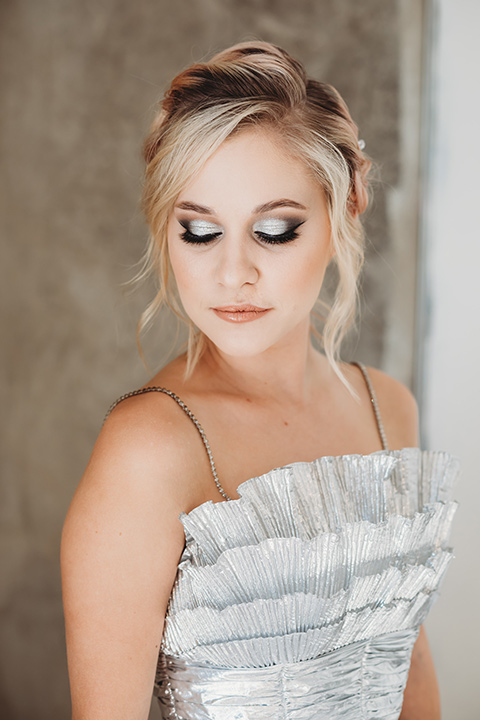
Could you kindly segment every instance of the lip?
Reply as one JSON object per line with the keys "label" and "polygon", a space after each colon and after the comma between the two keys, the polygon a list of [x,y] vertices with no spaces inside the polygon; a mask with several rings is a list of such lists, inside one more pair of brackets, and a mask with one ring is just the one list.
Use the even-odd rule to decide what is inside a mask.
{"label": "lip", "polygon": [[272,309],[270,308],[264,308],[248,304],[243,304],[241,305],[234,305],[212,308],[216,315],[222,319],[234,323],[240,323],[253,321],[262,317]]}
{"label": "lip", "polygon": [[262,312],[270,308],[264,308],[250,304],[244,303],[243,304],[224,306],[212,308],[221,312]]}

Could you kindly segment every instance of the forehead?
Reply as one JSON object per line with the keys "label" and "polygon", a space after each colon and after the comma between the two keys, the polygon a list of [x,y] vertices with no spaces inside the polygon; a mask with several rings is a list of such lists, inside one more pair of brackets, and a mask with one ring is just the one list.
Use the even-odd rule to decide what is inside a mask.
{"label": "forehead", "polygon": [[201,169],[179,195],[178,201],[192,201],[215,208],[220,207],[243,206],[249,208],[281,198],[289,198],[306,205],[314,203],[322,193],[321,185],[313,177],[303,160],[293,156],[279,135],[272,130],[248,128],[241,131],[226,140],[205,163]]}

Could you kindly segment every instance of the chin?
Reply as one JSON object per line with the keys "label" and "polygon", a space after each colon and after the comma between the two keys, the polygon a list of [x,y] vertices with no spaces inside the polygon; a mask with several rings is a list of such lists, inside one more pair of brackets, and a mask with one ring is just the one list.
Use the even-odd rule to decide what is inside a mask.
{"label": "chin", "polygon": [[251,334],[247,333],[238,333],[236,337],[227,337],[227,333],[210,333],[202,330],[209,342],[213,344],[218,351],[227,356],[239,358],[251,358],[259,355],[268,350],[279,341],[279,337],[271,338],[267,337],[265,333],[256,332]]}
{"label": "chin", "polygon": [[217,349],[220,352],[224,355],[236,358],[251,358],[260,355],[271,347],[273,343],[264,342],[250,342],[244,339],[234,342],[215,342],[212,338],[211,341]]}

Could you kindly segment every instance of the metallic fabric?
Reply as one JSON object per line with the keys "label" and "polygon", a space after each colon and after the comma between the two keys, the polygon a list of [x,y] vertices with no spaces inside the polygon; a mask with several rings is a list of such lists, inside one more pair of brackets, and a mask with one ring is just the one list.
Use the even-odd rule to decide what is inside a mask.
{"label": "metallic fabric", "polygon": [[235,720],[297,719],[396,720],[400,713],[412,648],[419,628],[434,601],[451,554],[446,544],[456,504],[450,500],[451,488],[458,471],[458,460],[446,454],[410,448],[399,451],[382,451],[365,456],[323,457],[311,463],[294,463],[241,483],[238,500],[217,503],[207,502],[181,517],[187,540],[168,607],[156,680],[156,691],[164,718]]}

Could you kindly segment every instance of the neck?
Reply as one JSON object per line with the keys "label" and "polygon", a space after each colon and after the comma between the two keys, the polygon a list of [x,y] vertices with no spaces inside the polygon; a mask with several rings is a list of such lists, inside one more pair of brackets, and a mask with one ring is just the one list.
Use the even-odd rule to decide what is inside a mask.
{"label": "neck", "polygon": [[229,391],[261,400],[272,400],[297,404],[306,404],[311,400],[314,386],[318,386],[319,374],[324,374],[328,371],[326,359],[312,347],[310,336],[310,326],[309,321],[300,325],[279,343],[260,354],[252,357],[234,357],[224,354],[212,343],[207,340],[207,348],[200,361],[201,374],[206,373],[211,378],[215,378],[215,386],[219,388],[228,387]]}

